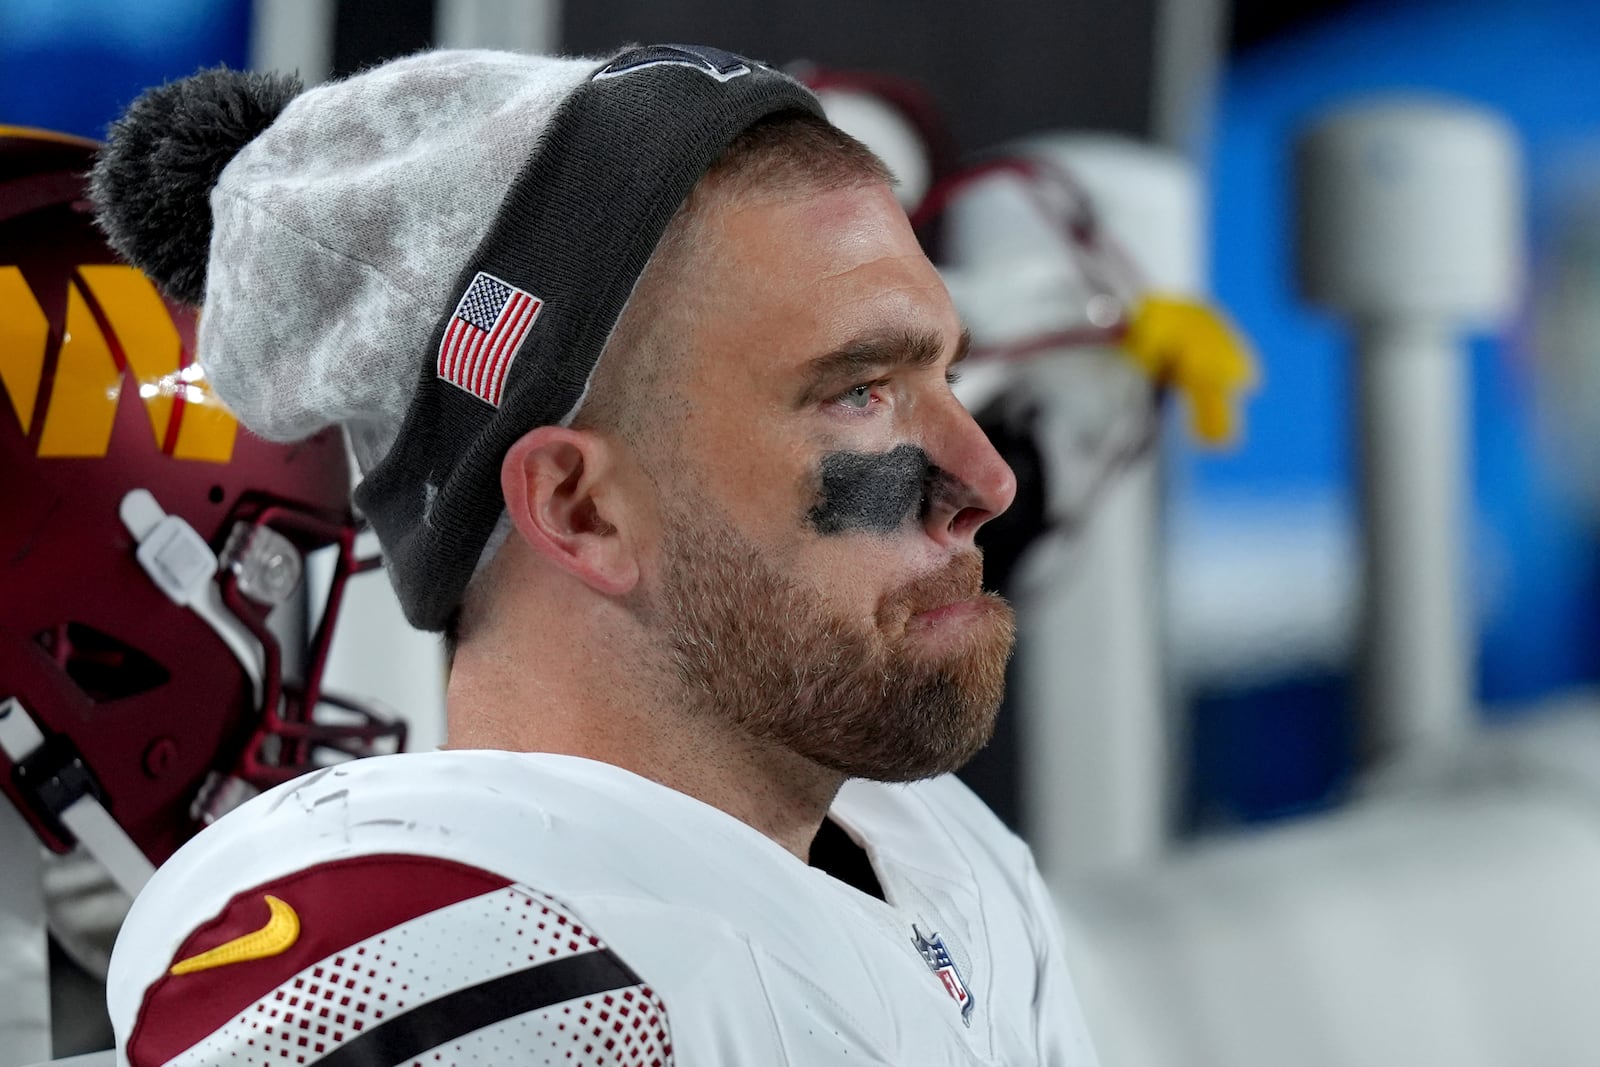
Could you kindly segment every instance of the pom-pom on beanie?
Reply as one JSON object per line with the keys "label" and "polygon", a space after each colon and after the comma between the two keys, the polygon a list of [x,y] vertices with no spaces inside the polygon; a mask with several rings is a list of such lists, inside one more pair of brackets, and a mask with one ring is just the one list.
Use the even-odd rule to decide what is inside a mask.
{"label": "pom-pom on beanie", "polygon": [[790,78],[754,60],[699,46],[650,46],[605,59],[541,57],[485,51],[441,51],[414,55],[302,93],[287,79],[214,70],[147,92],[112,128],[90,187],[110,242],[178,299],[202,305],[196,355],[213,387],[248,429],[273,440],[297,440],[333,423],[346,427],[364,474],[355,499],[381,539],[388,571],[409,621],[424,630],[445,628],[503,512],[498,470],[507,448],[531,427],[566,423],[575,415],[608,337],[664,229],[697,181],[741,132],[766,116],[793,111],[822,115],[814,96]]}

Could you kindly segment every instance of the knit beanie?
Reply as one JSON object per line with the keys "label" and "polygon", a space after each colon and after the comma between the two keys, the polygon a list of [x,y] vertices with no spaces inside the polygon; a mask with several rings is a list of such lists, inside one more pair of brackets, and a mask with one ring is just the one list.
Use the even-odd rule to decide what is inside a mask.
{"label": "knit beanie", "polygon": [[307,91],[281,77],[213,70],[149,91],[112,127],[90,188],[110,243],[179,300],[202,307],[195,355],[216,392],[249,430],[274,440],[296,440],[334,423],[346,427],[363,474],[355,500],[380,539],[390,577],[409,622],[428,631],[446,627],[504,511],[498,473],[506,449],[532,427],[570,422],[581,403],[607,339],[663,231],[694,185],[742,131],[767,116],[790,111],[822,115],[814,96],[790,78],[759,62],[703,46],[630,47],[610,59],[554,58],[488,51],[437,51],[413,55]]}

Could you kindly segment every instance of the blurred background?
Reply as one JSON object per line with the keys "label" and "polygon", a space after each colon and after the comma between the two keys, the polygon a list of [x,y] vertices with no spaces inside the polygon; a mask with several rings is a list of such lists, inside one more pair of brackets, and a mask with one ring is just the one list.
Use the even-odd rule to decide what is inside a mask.
{"label": "blurred background", "polygon": [[[1018,604],[1023,631],[1002,731],[966,777],[1031,842],[1063,908],[1092,1029],[1107,1067],[1283,1064],[1594,1064],[1600,1054],[1600,675],[1600,8],[1586,0],[1077,0],[973,6],[941,0],[214,0],[0,0],[0,122],[95,137],[142,88],[216,64],[298,71],[309,84],[433,43],[601,53],[629,40],[707,42],[793,68],[818,88],[835,119],[882,151],[978,342],[965,398],[1020,473],[1019,506],[985,533],[990,577]],[[329,683],[377,697],[410,721],[412,749],[440,741],[442,659],[433,641],[404,633],[380,579],[351,583]],[[55,1054],[98,1048],[95,1023],[57,992]]]}

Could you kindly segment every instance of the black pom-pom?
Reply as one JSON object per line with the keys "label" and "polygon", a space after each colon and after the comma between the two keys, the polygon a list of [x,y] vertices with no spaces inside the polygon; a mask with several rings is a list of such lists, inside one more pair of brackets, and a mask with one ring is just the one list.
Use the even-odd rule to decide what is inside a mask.
{"label": "black pom-pom", "polygon": [[238,72],[218,67],[144,92],[113,125],[91,174],[90,194],[97,207],[97,219],[113,249],[153,278],[171,298],[192,305],[202,304],[212,225],[209,195],[222,170],[241,148],[267,128],[303,87],[294,76]]}

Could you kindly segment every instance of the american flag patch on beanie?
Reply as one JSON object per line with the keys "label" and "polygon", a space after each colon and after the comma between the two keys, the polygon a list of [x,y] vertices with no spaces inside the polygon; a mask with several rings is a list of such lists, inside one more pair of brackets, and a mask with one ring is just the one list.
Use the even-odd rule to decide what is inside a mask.
{"label": "american flag patch on beanie", "polygon": [[486,272],[478,272],[461,298],[445,330],[437,357],[436,376],[497,407],[501,399],[505,378],[543,304],[541,299]]}

